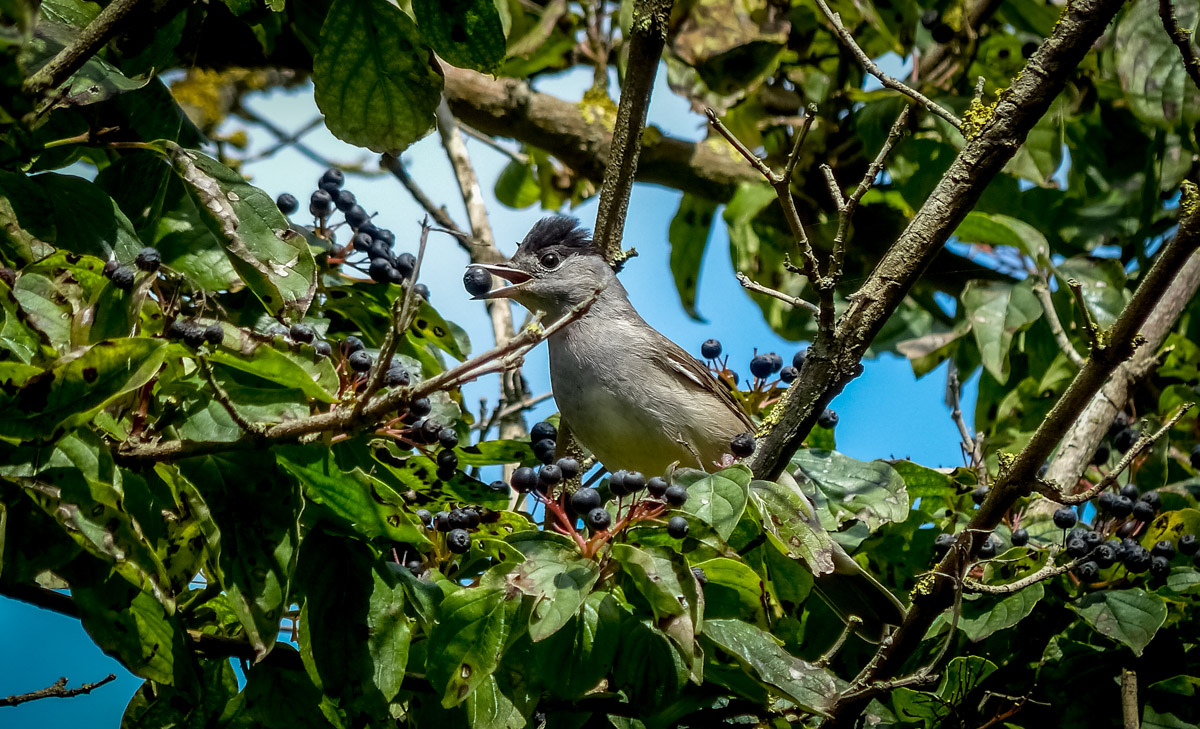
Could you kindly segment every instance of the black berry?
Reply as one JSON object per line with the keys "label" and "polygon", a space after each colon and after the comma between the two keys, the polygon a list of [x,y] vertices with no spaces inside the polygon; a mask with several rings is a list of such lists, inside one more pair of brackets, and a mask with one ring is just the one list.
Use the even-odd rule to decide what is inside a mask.
{"label": "black berry", "polygon": [[661,477],[653,477],[647,481],[647,489],[651,495],[657,498],[661,498],[666,492],[668,485],[665,479]]}
{"label": "black berry", "polygon": [[1110,510],[1113,515],[1118,518],[1123,518],[1131,514],[1134,501],[1127,497],[1122,495],[1115,498],[1110,506]]}
{"label": "black berry", "polygon": [[299,208],[299,203],[295,196],[289,193],[281,193],[276,199],[277,208],[285,215],[290,215],[296,212]]}
{"label": "black berry", "polygon": [[459,441],[457,432],[451,427],[444,427],[437,434],[438,441],[442,448],[451,449],[457,446]]}
{"label": "black berry", "polygon": [[947,533],[937,534],[934,543],[934,550],[936,554],[943,555],[947,553],[955,541],[955,535]]}
{"label": "black berry", "polygon": [[177,318],[171,322],[171,323],[167,329],[166,336],[173,339],[182,339],[186,331],[187,325],[183,320]]}
{"label": "black berry", "polygon": [[750,370],[752,375],[756,378],[761,379],[765,379],[773,373],[773,360],[767,355],[761,354],[753,357],[750,363]]}
{"label": "black berry", "polygon": [[976,487],[971,494],[972,501],[977,505],[982,504],[987,497],[989,488],[981,485]]}
{"label": "black berry", "polygon": [[533,490],[536,486],[538,482],[538,477],[536,472],[531,467],[522,467],[515,470],[511,478],[511,483],[514,490],[522,493],[526,493]]}
{"label": "black berry", "polygon": [[587,526],[594,530],[599,531],[607,529],[611,524],[611,515],[603,507],[598,507],[591,510],[587,513],[586,520]]}
{"label": "black berry", "polygon": [[448,523],[451,529],[466,529],[470,527],[470,519],[467,513],[461,509],[452,509],[449,514]]}
{"label": "black berry", "polygon": [[400,272],[404,278],[410,277],[414,272],[416,265],[416,258],[410,253],[405,252],[398,255],[395,259],[395,269]]}
{"label": "black berry", "polygon": [[326,341],[320,340],[314,342],[313,345],[314,352],[317,356],[323,358],[332,356],[332,346]]}
{"label": "black berry", "polygon": [[996,553],[998,545],[998,541],[991,535],[989,535],[979,549],[979,556],[983,558],[992,558]]}
{"label": "black berry", "polygon": [[1093,582],[1099,577],[1099,565],[1094,561],[1089,560],[1076,567],[1074,571],[1076,576],[1083,582]]}
{"label": "black berry", "polygon": [[637,471],[628,471],[624,478],[624,486],[627,492],[633,494],[646,488],[646,480],[643,474]]}
{"label": "black berry", "polygon": [[363,208],[357,204],[344,212],[346,222],[353,228],[360,231],[369,220],[369,216]]}
{"label": "black berry", "polygon": [[111,275],[111,281],[114,287],[123,290],[130,290],[134,285],[136,276],[136,272],[134,268],[130,266],[121,266]]}
{"label": "black berry", "polygon": [[1112,541],[1100,545],[1093,551],[1091,556],[1101,568],[1105,568],[1109,567],[1117,561],[1117,550]]}
{"label": "black berry", "polygon": [[556,427],[552,424],[546,421],[542,421],[534,424],[530,430],[530,438],[531,442],[536,442],[545,439],[556,440],[558,432]]}
{"label": "black berry", "polygon": [[509,491],[509,484],[502,480],[495,480],[489,484],[489,487],[492,491],[501,493]]}
{"label": "black berry", "polygon": [[356,205],[356,198],[354,194],[348,190],[343,189],[338,191],[333,197],[334,204],[337,209],[343,213]]}
{"label": "black berry", "polygon": [[792,366],[786,366],[781,369],[779,375],[781,381],[786,384],[789,384],[795,380],[799,375],[799,370]]}
{"label": "black berry", "polygon": [[1120,495],[1130,499],[1130,500],[1135,501],[1139,499],[1140,495],[1140,490],[1135,484],[1130,483],[1120,488]]}
{"label": "black berry", "polygon": [[410,382],[410,376],[406,369],[397,363],[392,363],[385,375],[384,380],[385,386],[392,387],[400,387],[407,386]]}
{"label": "black berry", "polygon": [[344,183],[344,175],[341,170],[334,168],[328,168],[322,175],[318,183],[318,187],[331,193],[332,194],[341,188]]}
{"label": "black berry", "polygon": [[533,451],[536,458],[544,464],[553,462],[554,460],[556,445],[554,440],[546,438],[536,441],[533,445]]}
{"label": "black berry", "polygon": [[1086,542],[1081,538],[1075,537],[1067,540],[1066,546],[1066,550],[1069,555],[1073,557],[1081,557],[1089,553],[1089,548]]}
{"label": "black berry", "polygon": [[311,343],[315,338],[315,332],[311,326],[301,323],[295,323],[290,326],[289,334],[292,340],[299,343]]}
{"label": "black berry", "polygon": [[1188,533],[1181,536],[1178,542],[1178,549],[1180,553],[1190,556],[1196,554],[1200,546],[1200,542],[1195,534]]}
{"label": "black berry", "polygon": [[663,494],[664,498],[668,504],[678,507],[684,505],[688,499],[687,489],[680,485],[675,484],[668,487]]}
{"label": "black berry", "polygon": [[618,470],[609,475],[608,483],[609,489],[612,494],[618,498],[627,495],[629,492],[625,485],[625,479],[628,472],[624,470]]}
{"label": "black berry", "polygon": [[449,472],[457,470],[459,460],[457,454],[452,450],[443,450],[437,453],[436,462],[439,469]]}
{"label": "black berry", "polygon": [[1063,507],[1056,510],[1053,514],[1053,520],[1055,525],[1062,529],[1068,529],[1074,527],[1077,522],[1077,515],[1075,511],[1069,507]]}
{"label": "black berry", "polygon": [[667,530],[668,534],[675,539],[682,539],[689,533],[689,523],[683,516],[674,516],[668,521]]}
{"label": "black berry", "polygon": [[1025,546],[1029,540],[1028,532],[1024,528],[1020,528],[1013,531],[1011,535],[1011,542],[1013,546],[1018,547]]}
{"label": "black berry", "polygon": [[1117,497],[1116,495],[1109,491],[1102,491],[1097,497],[1096,502],[1099,509],[1106,511],[1110,510]]}
{"label": "black berry", "polygon": [[1157,511],[1161,508],[1161,495],[1156,491],[1149,491],[1141,495],[1140,501],[1147,503]]}
{"label": "black berry", "polygon": [[1127,452],[1137,441],[1139,434],[1134,428],[1125,428],[1116,434],[1113,440],[1113,447],[1119,452],[1123,454]]}
{"label": "black berry", "polygon": [[428,526],[432,523],[433,516],[431,512],[425,509],[417,509],[415,514],[421,523]]}
{"label": "black berry", "polygon": [[575,478],[580,473],[580,464],[575,458],[569,457],[564,457],[559,459],[556,463],[562,474],[562,479],[569,480]]}
{"label": "black berry", "polygon": [[755,447],[755,439],[753,433],[745,432],[734,436],[730,443],[731,454],[739,458],[744,458],[753,454]]}
{"label": "black berry", "polygon": [[364,350],[359,350],[354,352],[348,357],[347,362],[352,370],[359,373],[368,371],[372,364],[372,356]]}
{"label": "black berry", "polygon": [[806,359],[807,354],[807,350],[802,350],[793,355],[792,365],[797,371],[801,370]]}
{"label": "black berry", "polygon": [[332,197],[329,192],[322,190],[315,190],[310,197],[310,212],[314,217],[323,218],[329,215],[332,211]]}
{"label": "black berry", "polygon": [[463,279],[464,287],[469,294],[477,297],[487,293],[491,290],[492,284],[492,275],[483,269],[476,267],[469,267],[465,273]]}
{"label": "black berry", "polygon": [[358,337],[352,335],[346,337],[342,344],[342,348],[347,354],[362,350],[366,347]]}
{"label": "black berry", "polygon": [[561,482],[563,478],[561,469],[556,464],[545,464],[539,470],[539,482],[544,486],[553,486]]}
{"label": "black berry", "polygon": [[1091,462],[1094,465],[1100,466],[1105,464],[1108,462],[1110,454],[1110,449],[1107,443],[1102,443],[1097,449],[1093,455]]}
{"label": "black berry", "polygon": [[717,339],[709,339],[701,344],[701,353],[703,358],[711,360],[720,356],[722,352],[722,345]]}
{"label": "black berry", "polygon": [[204,341],[208,344],[213,347],[219,346],[224,342],[225,332],[220,324],[214,322],[207,325],[204,329]]}
{"label": "black berry", "polygon": [[1155,543],[1151,550],[1152,556],[1158,557],[1160,556],[1169,559],[1174,558],[1176,551],[1175,545],[1169,540],[1162,540]]}
{"label": "black berry", "polygon": [[1170,572],[1170,560],[1163,556],[1155,556],[1151,558],[1149,570],[1150,574],[1156,578],[1165,578]]}
{"label": "black berry", "polygon": [[409,404],[408,411],[413,417],[423,417],[429,414],[432,410],[432,406],[428,398],[422,397],[414,400]]}
{"label": "black berry", "polygon": [[102,270],[102,275],[106,278],[111,279],[113,275],[121,266],[120,262],[115,259],[108,259],[106,262]]}
{"label": "black berry", "polygon": [[1130,572],[1137,573],[1141,573],[1147,571],[1150,567],[1152,558],[1149,552],[1140,546],[1136,546],[1129,549],[1123,560],[1123,564]]}
{"label": "black berry", "polygon": [[368,274],[371,279],[379,283],[386,283],[391,281],[393,269],[389,261],[386,258],[379,257],[371,259],[368,270]]}
{"label": "black berry", "polygon": [[582,515],[588,514],[593,510],[600,507],[602,503],[601,495],[595,489],[589,488],[581,488],[571,495],[569,502],[574,513]]}
{"label": "black berry", "polygon": [[435,515],[433,519],[433,525],[436,530],[440,532],[446,532],[450,530],[449,522],[450,512],[442,511]]}
{"label": "black berry", "polygon": [[447,547],[451,552],[459,554],[465,553],[470,550],[471,539],[470,534],[464,529],[453,529],[447,533],[446,540]]}
{"label": "black berry", "polygon": [[838,424],[839,420],[837,413],[833,410],[827,407],[818,418],[818,425],[823,428],[832,429]]}
{"label": "black berry", "polygon": [[148,272],[154,272],[158,270],[161,265],[161,254],[157,249],[150,247],[145,247],[140,250],[136,256],[134,263],[141,270]]}
{"label": "black berry", "polygon": [[423,283],[419,283],[414,286],[414,292],[417,296],[426,301],[430,300],[430,292],[427,286]]}
{"label": "black berry", "polygon": [[931,29],[931,33],[933,40],[937,43],[942,44],[949,43],[955,36],[955,31],[948,24],[941,23]]}
{"label": "black berry", "polygon": [[198,347],[205,341],[205,333],[204,328],[197,324],[191,322],[185,329],[183,337],[185,344],[193,348]]}
{"label": "black berry", "polygon": [[1149,522],[1154,518],[1157,512],[1154,506],[1144,501],[1139,501],[1134,503],[1132,513],[1134,519],[1144,522]]}

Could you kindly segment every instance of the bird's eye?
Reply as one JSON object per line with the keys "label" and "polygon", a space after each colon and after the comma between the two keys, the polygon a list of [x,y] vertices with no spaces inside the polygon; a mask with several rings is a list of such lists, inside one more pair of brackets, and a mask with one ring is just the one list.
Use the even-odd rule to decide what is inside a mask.
{"label": "bird's eye", "polygon": [[561,263],[561,258],[557,253],[551,252],[546,252],[540,258],[540,262],[543,267],[551,270],[557,268]]}

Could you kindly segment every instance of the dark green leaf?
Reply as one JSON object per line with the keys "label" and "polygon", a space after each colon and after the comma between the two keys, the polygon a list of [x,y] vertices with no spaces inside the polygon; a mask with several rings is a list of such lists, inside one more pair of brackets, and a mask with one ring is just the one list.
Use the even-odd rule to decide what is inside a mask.
{"label": "dark green leaf", "polygon": [[[202,677],[198,687],[188,686],[179,688],[150,681],[145,682],[134,695],[125,709],[120,729],[160,729],[167,727],[211,726],[217,722],[228,704],[238,693],[237,678],[229,659],[201,659],[199,663]],[[200,697],[192,695],[198,692]]]}
{"label": "dark green leaf", "polygon": [[1163,598],[1138,588],[1128,588],[1120,590],[1107,590],[1091,593],[1068,605],[1097,631],[1126,645],[1139,657],[1167,618],[1167,610]]}
{"label": "dark green leaf", "polygon": [[794,480],[785,473],[777,482],[758,480],[752,481],[749,486],[750,503],[755,506],[758,516],[773,544],[782,552],[792,559],[803,559],[812,571],[819,574],[826,574],[833,570],[833,543],[827,531],[820,523],[817,512]]}
{"label": "dark green leaf", "polygon": [[429,657],[428,675],[435,690],[440,694],[443,707],[448,708],[459,704],[494,672],[499,664],[509,633],[513,628],[513,613],[518,605],[503,589],[476,588],[457,591],[443,601],[440,611],[440,620],[429,639],[441,649]]}
{"label": "dark green leaf", "polygon": [[[1012,627],[1030,615],[1044,596],[1044,587],[1040,584],[1036,584],[1004,596],[981,595],[963,601],[961,614],[958,621],[958,627],[971,640],[977,642],[999,631]],[[946,613],[938,617],[930,631],[934,634],[950,624],[950,619]]]}
{"label": "dark green leaf", "polygon": [[310,399],[325,403],[337,403],[338,376],[328,359],[313,360],[302,355],[279,351],[269,345],[261,345],[254,348],[252,353],[248,355],[221,350],[212,353],[209,357],[210,361],[256,375],[277,385],[299,390]]}
{"label": "dark green leaf", "polygon": [[588,596],[581,609],[564,628],[542,644],[538,655],[538,668],[548,689],[553,695],[569,700],[576,700],[595,688],[610,671],[620,643],[620,628],[619,609],[613,597],[604,592],[595,592]]}
{"label": "dark green leaf", "polygon": [[402,151],[431,130],[443,82],[441,76],[434,70],[432,55],[419,39],[417,28],[403,11],[384,0],[334,0],[321,31],[320,52],[316,54],[313,67],[316,103],[326,117],[326,123],[333,134],[344,141],[381,153]]}
{"label": "dark green leaf", "polygon": [[[1194,125],[1200,117],[1200,94],[1187,77],[1185,68],[1159,17],[1158,4],[1149,0],[1141,0],[1131,4],[1116,28],[1113,48],[1120,85],[1131,110],[1142,122],[1169,129]],[[1192,3],[1179,3],[1172,7],[1181,28],[1192,34],[1197,31],[1200,15]]]}
{"label": "dark green leaf", "polygon": [[1040,264],[1049,261],[1049,245],[1044,235],[1033,226],[1022,220],[1005,215],[971,211],[955,231],[955,236],[964,242],[985,244],[991,246],[1009,246],[1032,258]]}
{"label": "dark green leaf", "polygon": [[505,58],[505,35],[495,0],[414,0],[412,6],[421,34],[439,55],[452,65],[491,74]]}
{"label": "dark green leaf", "polygon": [[825,715],[836,701],[839,688],[832,673],[796,658],[785,651],[769,633],[739,620],[706,620],[704,636],[726,652],[734,656],[757,676],[759,680],[771,687],[806,711]]}
{"label": "dark green leaf", "polygon": [[532,165],[515,160],[511,160],[501,171],[496,180],[494,191],[497,200],[506,206],[516,209],[522,209],[537,203],[541,197],[541,188],[536,179]]}
{"label": "dark green leaf", "polygon": [[685,194],[682,198],[678,209],[670,224],[668,236],[671,247],[670,267],[681,302],[688,315],[694,319],[703,320],[696,308],[699,277],[717,203],[707,199]]}
{"label": "dark green leaf", "polygon": [[984,367],[1002,384],[1008,381],[1009,369],[1009,355],[1013,337],[1018,333],[1025,330],[1043,315],[1041,306],[1032,292],[1030,282],[1026,280],[1016,285],[998,281],[970,281],[964,289],[961,298],[965,314],[971,325],[971,330],[981,354]]}
{"label": "dark green leaf", "polygon": [[223,244],[230,263],[272,315],[297,320],[302,318],[312,300],[316,284],[316,264],[305,239],[290,229],[288,222],[268,195],[247,183],[239,174],[210,158],[168,142],[162,142],[175,171],[183,181],[205,225]]}
{"label": "dark green leaf", "polygon": [[713,526],[722,539],[728,539],[741,518],[747,503],[747,490],[753,474],[743,465],[736,465],[714,474],[709,474],[692,469],[677,469],[673,476],[673,482],[685,486],[688,491],[688,500],[680,509],[685,513],[690,514]]}
{"label": "dark green leaf", "polygon": [[802,475],[815,489],[815,503],[821,522],[827,529],[836,530],[848,520],[857,519],[864,522],[872,532],[885,522],[902,521],[908,516],[909,500],[903,479],[891,466],[881,461],[859,461],[834,451],[800,450],[793,457],[791,463],[797,475]]}
{"label": "dark green leaf", "polygon": [[574,617],[588,597],[600,574],[600,565],[594,560],[579,556],[577,548],[545,540],[521,540],[513,543],[526,558],[506,575],[506,582],[534,599],[534,607],[529,626],[529,637],[536,642],[550,637]]}

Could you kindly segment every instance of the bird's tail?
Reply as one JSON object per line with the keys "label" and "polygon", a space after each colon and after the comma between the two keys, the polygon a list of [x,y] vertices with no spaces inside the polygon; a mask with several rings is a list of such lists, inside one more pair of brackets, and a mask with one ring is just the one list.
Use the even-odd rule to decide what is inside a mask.
{"label": "bird's tail", "polygon": [[887,626],[898,626],[903,622],[906,612],[902,603],[885,587],[835,543],[833,553],[834,571],[814,578],[814,590],[838,615],[841,619],[849,624],[851,615],[862,621],[853,630],[858,636],[872,643],[878,643],[883,639]]}

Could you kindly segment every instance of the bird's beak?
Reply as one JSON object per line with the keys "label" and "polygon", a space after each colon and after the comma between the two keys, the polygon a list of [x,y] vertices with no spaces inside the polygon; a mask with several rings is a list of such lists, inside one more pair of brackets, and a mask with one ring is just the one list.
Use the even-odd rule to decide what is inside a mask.
{"label": "bird's beak", "polygon": [[530,274],[512,267],[500,265],[470,264],[473,266],[484,270],[507,281],[512,285],[494,289],[484,294],[472,297],[476,300],[503,298],[511,298],[521,286],[534,278]]}

